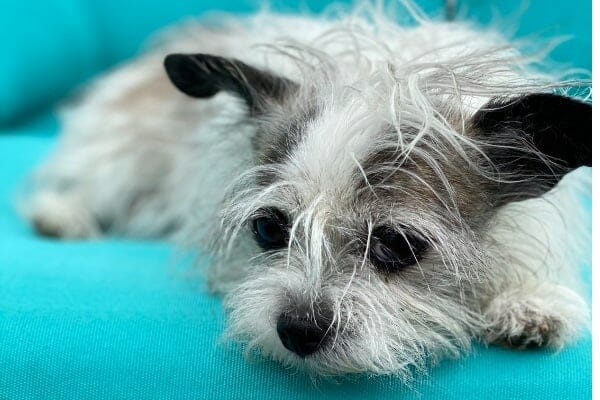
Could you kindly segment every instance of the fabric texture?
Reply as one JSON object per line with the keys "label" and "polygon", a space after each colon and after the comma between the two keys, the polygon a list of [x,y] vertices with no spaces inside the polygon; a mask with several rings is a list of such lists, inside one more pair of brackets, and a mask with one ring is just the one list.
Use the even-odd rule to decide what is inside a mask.
{"label": "fabric texture", "polygon": [[[440,399],[586,399],[591,397],[591,335],[557,353],[545,350],[519,351],[476,345],[474,354],[459,360],[446,360],[408,388],[392,377],[356,377],[315,383],[305,375],[293,373],[272,362],[255,357],[245,358],[240,346],[221,340],[225,319],[220,299],[208,294],[201,276],[192,267],[191,260],[164,243],[111,238],[86,242],[57,242],[37,237],[15,211],[14,199],[25,176],[49,151],[60,128],[49,106],[95,73],[135,53],[152,30],[188,14],[199,14],[211,4],[195,0],[127,2],[92,0],[23,0],[3,3],[0,22],[0,124],[6,123],[0,131],[0,354],[0,399],[308,399],[319,397],[330,399],[376,399],[399,398]],[[523,15],[519,35],[546,29],[544,34],[571,33],[576,38],[554,52],[554,58],[578,67],[590,68],[590,2],[552,3],[537,1]],[[492,19],[489,1],[466,0],[467,13],[484,22]],[[227,0],[218,6],[231,11],[248,11],[256,5]],[[515,11],[518,0],[495,3],[503,15]],[[315,10],[323,8],[323,2],[313,1],[306,7]],[[589,279],[590,256],[581,261]],[[582,199],[582,206],[592,212],[589,196]],[[423,5],[433,10],[438,5],[433,0]],[[45,110],[34,117],[33,110]],[[590,174],[589,168],[577,174]]]}

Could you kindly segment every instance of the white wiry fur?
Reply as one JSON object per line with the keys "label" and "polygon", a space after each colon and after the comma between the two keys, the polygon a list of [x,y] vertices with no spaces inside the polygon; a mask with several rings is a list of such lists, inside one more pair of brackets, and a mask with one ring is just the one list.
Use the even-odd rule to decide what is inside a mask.
{"label": "white wiry fur", "polygon": [[[206,249],[208,242],[215,241],[215,264],[208,277],[214,289],[225,294],[230,334],[282,363],[322,375],[362,372],[397,375],[409,381],[413,371],[424,371],[428,363],[465,352],[474,338],[517,345],[544,344],[558,348],[574,338],[587,321],[587,307],[581,296],[576,262],[583,235],[568,234],[584,223],[577,197],[564,181],[542,197],[508,204],[493,212],[478,212],[479,205],[459,182],[494,180],[489,170],[474,161],[484,152],[469,135],[469,119],[491,99],[552,90],[568,84],[534,71],[531,66],[538,58],[524,56],[501,35],[462,23],[431,22],[412,10],[416,24],[403,28],[384,16],[383,10],[366,5],[334,18],[289,16],[266,13],[243,19],[226,18],[218,28],[193,22],[167,33],[151,52],[115,70],[92,85],[82,99],[64,112],[64,131],[54,153],[33,178],[33,189],[22,208],[41,232],[69,238],[95,236],[104,231],[138,237],[169,235],[181,243]],[[161,62],[168,53],[207,53],[236,58],[258,68],[265,68],[298,83],[298,92],[284,104],[274,104],[266,115],[249,117],[242,100],[225,91],[205,100],[185,97],[170,84]],[[310,356],[302,358],[284,348],[276,332],[277,319],[284,309],[298,302],[313,306],[326,298],[333,310],[331,345]],[[402,232],[408,225],[431,243],[432,253],[399,275],[382,275],[371,265],[368,252],[374,228],[384,224]],[[281,252],[262,252],[253,241],[249,223],[267,208],[278,208],[291,217],[289,245]],[[293,125],[303,133],[288,153],[267,139]],[[368,158],[381,153],[394,154],[394,160],[372,164]],[[265,151],[278,155],[275,163],[257,161]],[[420,163],[428,173],[420,174],[405,165],[408,161]],[[451,169],[453,165],[470,166],[469,175]],[[373,183],[371,176],[399,177]],[[257,145],[253,138],[259,134],[267,138]],[[265,176],[274,177],[266,184],[258,182]]]}

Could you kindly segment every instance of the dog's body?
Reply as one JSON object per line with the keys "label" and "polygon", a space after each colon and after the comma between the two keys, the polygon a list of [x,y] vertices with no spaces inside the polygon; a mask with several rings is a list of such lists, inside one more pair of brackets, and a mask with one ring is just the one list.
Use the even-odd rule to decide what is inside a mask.
{"label": "dog's body", "polygon": [[[549,190],[567,171],[590,164],[588,105],[546,93],[555,86],[547,77],[531,72],[525,60],[499,36],[458,23],[421,22],[417,27],[401,28],[374,12],[367,18],[358,14],[334,20],[264,14],[241,21],[230,19],[219,29],[193,24],[172,32],[153,51],[93,84],[82,101],[69,109],[59,147],[36,176],[34,189],[24,208],[40,233],[68,238],[94,237],[105,231],[137,237],[169,235],[187,245],[201,246],[218,236],[215,266],[209,276],[214,289],[227,294],[231,333],[278,360],[322,375],[354,372],[393,373],[409,378],[411,366],[423,368],[427,361],[460,354],[475,337],[516,346],[547,345],[558,348],[574,338],[587,321],[587,306],[579,294],[578,252],[588,229],[576,191],[566,181]],[[531,130],[557,132],[549,144]],[[540,104],[553,112],[536,117]]]}

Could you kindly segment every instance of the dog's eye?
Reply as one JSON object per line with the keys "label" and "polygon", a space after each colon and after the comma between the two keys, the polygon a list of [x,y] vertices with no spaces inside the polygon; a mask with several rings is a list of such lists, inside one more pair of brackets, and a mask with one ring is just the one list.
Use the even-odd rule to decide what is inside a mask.
{"label": "dog's eye", "polygon": [[408,232],[399,232],[387,227],[380,227],[373,230],[369,252],[371,261],[378,270],[385,272],[396,272],[407,266],[417,263],[421,258],[428,245],[426,241],[418,235]]}
{"label": "dog's eye", "polygon": [[257,218],[252,221],[252,226],[255,238],[259,246],[266,250],[272,250],[282,248],[286,246],[288,233],[287,228],[287,222],[285,216],[279,210],[273,209],[260,210],[263,215]]}

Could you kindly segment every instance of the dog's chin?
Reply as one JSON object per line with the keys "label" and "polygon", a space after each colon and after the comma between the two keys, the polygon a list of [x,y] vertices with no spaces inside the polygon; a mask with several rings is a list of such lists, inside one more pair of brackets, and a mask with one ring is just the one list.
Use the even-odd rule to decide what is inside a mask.
{"label": "dog's chin", "polygon": [[[308,375],[314,378],[338,377],[350,373],[350,371],[345,370],[335,363],[336,353],[335,349],[327,348],[321,349],[314,353],[307,356],[302,357],[285,348],[281,343],[277,335],[265,335],[261,338],[249,338],[247,336],[236,335],[228,330],[228,337],[234,337],[236,341],[243,343],[245,350],[245,355],[250,358],[258,357],[274,361],[279,367]],[[353,372],[362,372],[364,371],[358,370]]]}
{"label": "dog's chin", "polygon": [[277,368],[282,368],[304,374],[316,378],[320,378],[344,375],[350,371],[345,370],[333,360],[337,358],[335,349],[327,348],[320,349],[312,354],[302,357],[285,348],[281,342],[275,330],[261,335],[251,336],[246,332],[234,332],[229,325],[226,334],[226,339],[242,344],[245,356],[250,360],[263,359],[274,361]]}
{"label": "dog's chin", "polygon": [[[375,337],[368,340],[350,337],[344,338],[338,336],[335,340],[312,354],[302,357],[290,351],[283,346],[274,328],[269,332],[258,335],[249,335],[248,331],[233,331],[231,324],[226,331],[227,338],[243,344],[246,357],[253,359],[258,357],[272,360],[285,369],[303,373],[314,379],[328,379],[361,374],[372,375],[392,375],[407,383],[412,380],[414,372],[418,370],[424,371],[422,361],[426,359],[427,353],[422,346],[413,347],[413,351],[406,354],[396,351],[395,347],[396,342],[388,343],[381,337]],[[415,348],[420,348],[418,355],[414,350]]]}

